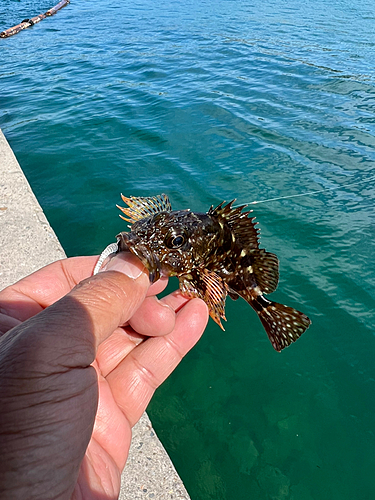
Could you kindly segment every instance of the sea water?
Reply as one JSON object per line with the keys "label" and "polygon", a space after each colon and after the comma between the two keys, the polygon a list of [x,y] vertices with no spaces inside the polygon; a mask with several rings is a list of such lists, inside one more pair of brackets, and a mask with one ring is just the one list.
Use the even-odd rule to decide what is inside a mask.
{"label": "sea water", "polygon": [[[375,498],[375,317],[374,243],[375,223],[375,6],[370,0],[319,0],[312,2],[273,0],[204,0],[164,1],[74,0],[55,16],[11,38],[0,41],[0,124],[68,256],[98,253],[126,227],[115,206],[121,195],[148,196],[167,192],[175,209],[207,210],[210,205],[237,198],[239,203],[283,197],[327,189],[318,194],[261,203],[252,207],[261,228],[261,246],[279,255],[281,272],[279,288],[270,298],[302,310],[312,318],[312,326],[296,343],[280,354],[274,351],[254,311],[243,301],[227,301],[227,321],[224,333],[211,321],[202,339],[160,389],[147,410],[193,500],[369,500]],[[1,1],[0,31],[53,7],[51,0]]]}

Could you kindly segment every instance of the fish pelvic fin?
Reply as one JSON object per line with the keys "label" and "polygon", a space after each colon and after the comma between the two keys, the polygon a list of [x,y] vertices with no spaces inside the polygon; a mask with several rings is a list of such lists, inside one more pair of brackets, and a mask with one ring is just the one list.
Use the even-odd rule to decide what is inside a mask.
{"label": "fish pelvic fin", "polygon": [[115,205],[128,217],[120,216],[120,217],[128,222],[133,223],[137,221],[161,212],[170,212],[172,209],[168,196],[165,194],[158,195],[153,197],[130,197],[128,198],[121,194],[121,198],[128,206],[128,208]]}
{"label": "fish pelvic fin", "polygon": [[311,325],[311,320],[303,313],[292,308],[275,302],[269,301],[261,295],[249,303],[257,312],[270,341],[275,350],[279,352],[286,347],[297,340],[307,329]]}
{"label": "fish pelvic fin", "polygon": [[227,293],[227,286],[220,276],[215,273],[204,268],[200,269],[196,269],[187,275],[183,275],[179,277],[180,287],[182,294],[190,298],[197,297],[203,300],[208,307],[210,316],[220,327],[224,332],[224,328],[221,322],[221,318],[226,321],[225,312],[225,304]]}

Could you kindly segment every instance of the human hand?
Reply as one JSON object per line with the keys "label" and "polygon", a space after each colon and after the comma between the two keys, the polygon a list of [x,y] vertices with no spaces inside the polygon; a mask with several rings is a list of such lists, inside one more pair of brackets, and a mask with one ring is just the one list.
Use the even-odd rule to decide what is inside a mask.
{"label": "human hand", "polygon": [[166,280],[160,280],[150,287],[147,272],[136,258],[129,254],[120,254],[109,262],[112,269],[90,278],[97,257],[79,257],[56,262],[0,292],[0,375],[0,498],[5,499],[75,499],[106,500],[118,498],[121,472],[125,464],[131,441],[131,428],[140,418],[155,390],[199,339],[208,320],[207,306],[199,299],[188,300],[176,292],[160,300],[155,297],[166,285]]}

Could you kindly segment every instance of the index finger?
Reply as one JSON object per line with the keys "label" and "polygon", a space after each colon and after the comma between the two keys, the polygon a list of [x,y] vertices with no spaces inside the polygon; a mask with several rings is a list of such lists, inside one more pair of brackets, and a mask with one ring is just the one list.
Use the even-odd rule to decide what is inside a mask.
{"label": "index finger", "polygon": [[23,321],[33,316],[61,298],[67,293],[79,282],[91,275],[97,256],[90,256],[88,257],[76,257],[57,261],[44,267],[3,290],[0,294],[0,312],[8,315]]}
{"label": "index finger", "polygon": [[[19,281],[0,292],[0,312],[17,319],[23,321],[33,316],[63,297],[73,289],[78,283],[92,275],[98,256],[80,256],[57,261],[44,267]],[[167,280],[163,279],[151,286],[147,293],[149,295],[160,293],[166,286]]]}

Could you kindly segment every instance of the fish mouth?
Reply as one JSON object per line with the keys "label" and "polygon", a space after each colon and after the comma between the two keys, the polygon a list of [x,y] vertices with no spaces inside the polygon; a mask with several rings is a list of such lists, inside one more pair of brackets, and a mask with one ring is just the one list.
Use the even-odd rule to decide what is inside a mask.
{"label": "fish mouth", "polygon": [[161,277],[162,273],[162,267],[161,263],[159,259],[148,247],[141,243],[141,242],[137,236],[130,232],[123,232],[117,235],[118,247],[118,251],[129,251],[137,257],[147,269],[149,273],[149,277],[150,283],[154,283]]}

